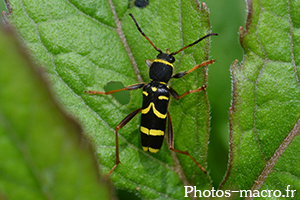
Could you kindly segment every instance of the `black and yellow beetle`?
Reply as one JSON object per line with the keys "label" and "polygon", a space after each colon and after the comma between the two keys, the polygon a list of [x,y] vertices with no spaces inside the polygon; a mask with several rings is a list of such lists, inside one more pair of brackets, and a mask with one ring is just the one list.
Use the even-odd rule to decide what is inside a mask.
{"label": "black and yellow beetle", "polygon": [[108,176],[110,175],[120,162],[119,156],[118,137],[118,130],[125,126],[134,116],[140,112],[142,113],[140,130],[141,134],[141,139],[143,150],[153,153],[157,153],[160,149],[162,145],[165,133],[166,123],[168,118],[168,137],[169,149],[178,153],[188,155],[199,167],[205,174],[206,170],[186,151],[181,151],[174,148],[173,129],[170,114],[168,111],[168,107],[171,96],[178,100],[190,93],[198,92],[206,89],[206,85],[194,90],[187,91],[181,95],[180,95],[171,87],[166,83],[172,78],[180,78],[197,69],[204,66],[209,65],[215,62],[215,60],[209,60],[197,65],[188,71],[184,71],[173,75],[173,64],[175,60],[174,56],[185,49],[194,45],[206,38],[213,35],[218,35],[215,33],[211,33],[202,37],[193,43],[186,46],[175,52],[171,53],[168,52],[164,53],[152,43],[152,41],[144,34],[132,14],[129,14],[132,18],[139,31],[159,53],[155,60],[146,59],[146,64],[149,68],[150,83],[141,83],[128,86],[121,89],[106,92],[94,91],[85,91],[91,95],[96,94],[107,95],[125,90],[134,90],[143,88],[143,103],[142,107],[134,111],[124,118],[117,126],[115,130],[116,136],[116,165],[109,171]]}

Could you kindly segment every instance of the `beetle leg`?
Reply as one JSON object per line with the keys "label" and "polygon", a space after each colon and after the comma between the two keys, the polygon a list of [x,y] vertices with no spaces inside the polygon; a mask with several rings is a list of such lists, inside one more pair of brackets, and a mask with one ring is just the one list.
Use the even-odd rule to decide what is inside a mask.
{"label": "beetle leg", "polygon": [[198,65],[197,65],[188,71],[183,71],[176,74],[171,77],[173,78],[181,78],[191,72],[201,67],[209,65],[214,63],[216,60],[207,60],[209,61],[205,61]]}
{"label": "beetle leg", "polygon": [[173,130],[172,123],[169,111],[167,114],[168,114],[168,137],[169,149],[173,151],[181,154],[188,155],[197,166],[206,174],[208,172],[204,169],[205,168],[201,166],[188,152],[189,151],[182,151],[175,149],[174,148],[174,143]]}
{"label": "beetle leg", "polygon": [[169,91],[172,96],[176,99],[178,100],[179,99],[187,95],[187,94],[199,92],[205,90],[206,90],[207,85],[203,85],[203,86],[199,88],[194,90],[190,90],[185,92],[181,95],[179,96],[177,92],[171,87],[169,85]]}
{"label": "beetle leg", "polygon": [[106,92],[96,91],[88,90],[90,91],[86,91],[84,92],[90,94],[88,95],[101,94],[108,95],[114,93],[126,90],[134,90],[142,88],[145,84],[143,83],[139,84],[136,84],[132,85],[119,89]]}
{"label": "beetle leg", "polygon": [[119,130],[123,127],[137,114],[143,109],[141,108],[139,109],[138,109],[134,111],[128,115],[119,123],[115,129],[116,139],[116,162],[115,166],[111,169],[107,175],[107,177],[113,172],[120,162],[119,156],[119,152],[118,137],[118,130]]}

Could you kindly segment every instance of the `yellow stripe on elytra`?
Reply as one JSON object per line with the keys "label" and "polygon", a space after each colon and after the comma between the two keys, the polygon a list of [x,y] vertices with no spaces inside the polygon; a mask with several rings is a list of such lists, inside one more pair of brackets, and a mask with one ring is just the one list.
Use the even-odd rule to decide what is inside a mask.
{"label": "yellow stripe on elytra", "polygon": [[152,91],[154,92],[158,90],[157,89],[156,87],[152,87]]}
{"label": "yellow stripe on elytra", "polygon": [[171,63],[161,59],[156,59],[152,62],[157,62],[165,64],[171,66],[173,69],[173,65]]}
{"label": "yellow stripe on elytra", "polygon": [[142,147],[144,151],[148,151],[152,153],[156,153],[161,149],[156,149],[149,147],[143,147],[145,146]]}
{"label": "yellow stripe on elytra", "polygon": [[145,133],[147,136],[149,133],[149,129],[145,128],[146,127],[141,126],[140,131],[141,129],[141,132]]}
{"label": "yellow stripe on elytra", "polygon": [[153,113],[158,117],[164,119],[166,118],[167,114],[161,114],[158,110],[157,111],[153,102],[151,102],[148,107],[142,110],[142,114],[147,114],[150,110],[151,106],[153,109]]}
{"label": "yellow stripe on elytra", "polygon": [[150,129],[150,135],[153,136],[164,136],[164,131],[160,130],[158,130]]}
{"label": "yellow stripe on elytra", "polygon": [[161,100],[169,100],[169,98],[165,96],[158,96],[158,99]]}
{"label": "yellow stripe on elytra", "polygon": [[148,151],[152,153],[156,153],[161,149],[156,149],[149,147]]}
{"label": "yellow stripe on elytra", "polygon": [[148,151],[148,147],[143,147],[145,146],[142,147],[144,151]]}
{"label": "yellow stripe on elytra", "polygon": [[150,129],[150,132],[149,129],[142,126],[141,126],[140,130],[142,130],[140,131],[146,134],[146,135],[157,136],[164,136],[164,131],[160,130]]}
{"label": "yellow stripe on elytra", "polygon": [[146,96],[148,96],[148,93],[145,91],[143,91],[143,94]]}

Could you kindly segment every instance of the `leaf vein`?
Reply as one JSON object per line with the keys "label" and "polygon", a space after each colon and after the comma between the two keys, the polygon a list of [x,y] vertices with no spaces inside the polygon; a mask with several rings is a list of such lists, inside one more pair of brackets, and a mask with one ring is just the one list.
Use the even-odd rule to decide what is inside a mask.
{"label": "leaf vein", "polygon": [[[294,127],[288,135],[284,140],[271,158],[267,163],[262,171],[259,176],[257,180],[258,184],[256,183],[252,186],[251,190],[253,191],[255,190],[259,190],[264,183],[271,172],[273,172],[273,169],[278,160],[295,137],[299,134],[300,126],[300,119],[298,119],[298,120]],[[251,198],[245,198],[248,199],[253,199]]]}
{"label": "leaf vein", "polygon": [[112,0],[108,0],[111,10],[113,14],[116,25],[117,26],[116,31],[120,38],[121,42],[122,42],[128,56],[132,66],[137,78],[137,81],[140,83],[144,82],[143,78],[142,77],[137,64],[127,41],[123,31],[122,28],[121,22],[119,20],[114,6]]}

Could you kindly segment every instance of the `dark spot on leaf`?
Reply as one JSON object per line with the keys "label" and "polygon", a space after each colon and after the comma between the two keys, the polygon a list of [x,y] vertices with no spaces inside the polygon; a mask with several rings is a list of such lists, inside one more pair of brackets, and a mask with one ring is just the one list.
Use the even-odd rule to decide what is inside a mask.
{"label": "dark spot on leaf", "polygon": [[[121,91],[119,92],[118,92],[111,94],[116,100],[117,101],[121,104],[124,105],[128,104],[130,100],[130,92],[128,91]],[[107,83],[104,87],[104,89],[106,92],[118,89],[124,88],[124,85],[120,82],[112,82],[114,81]]]}
{"label": "dark spot on leaf", "polygon": [[144,8],[149,5],[149,0],[135,0],[134,5],[139,8]]}

